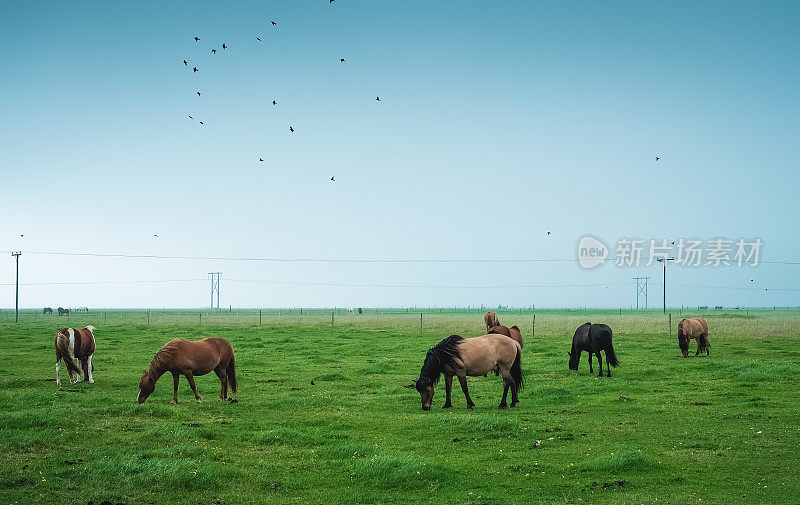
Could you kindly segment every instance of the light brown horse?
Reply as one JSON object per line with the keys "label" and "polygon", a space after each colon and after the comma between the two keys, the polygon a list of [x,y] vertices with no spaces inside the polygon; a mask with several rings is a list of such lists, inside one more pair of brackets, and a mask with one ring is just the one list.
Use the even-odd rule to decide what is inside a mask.
{"label": "light brown horse", "polygon": [[156,381],[166,372],[172,372],[174,384],[174,394],[172,403],[178,403],[177,397],[179,378],[181,374],[185,376],[198,402],[202,401],[196,389],[193,377],[207,374],[213,370],[221,380],[221,400],[226,400],[228,383],[230,383],[232,392],[236,394],[237,388],[234,354],[231,344],[223,338],[212,337],[197,341],[189,341],[182,339],[174,339],[167,343],[157,352],[152,361],[149,370],[144,370],[140,383],[138,402],[143,403],[154,390]]}
{"label": "light brown horse", "polygon": [[493,327],[500,325],[499,320],[496,313],[492,312],[486,312],[484,319],[487,331],[489,334],[489,330]]}
{"label": "light brown horse", "polygon": [[705,351],[707,356],[710,355],[710,344],[708,340],[708,325],[704,318],[700,317],[693,317],[695,318],[681,320],[678,326],[678,336],[679,346],[684,357],[688,357],[689,340],[696,339],[697,347],[696,356]]}
{"label": "light brown horse", "polygon": [[458,378],[466,398],[468,410],[475,406],[468,392],[466,377],[484,375],[491,371],[498,371],[503,377],[504,390],[499,409],[506,408],[507,393],[511,388],[512,396],[511,408],[518,404],[518,392],[523,386],[523,377],[521,366],[521,348],[516,342],[500,334],[489,334],[467,339],[454,334],[444,339],[428,351],[418,379],[414,383],[417,390],[421,394],[422,409],[428,411],[431,407],[435,387],[441,375],[445,374],[446,398],[443,408],[452,408],[451,395],[453,375]]}
{"label": "light brown horse", "polygon": [[511,328],[501,325],[497,325],[488,330],[488,334],[501,334],[506,336],[512,339],[517,342],[520,346],[521,349],[524,345],[524,343],[522,338],[520,329],[516,326],[512,326]]}
{"label": "light brown horse", "polygon": [[[61,385],[59,374],[60,368],[60,361],[63,359],[68,371],[71,383],[81,382],[81,370],[89,383],[94,383],[93,376],[92,356],[95,350],[95,341],[93,333],[94,327],[88,326],[83,329],[65,328],[58,330],[54,341],[56,358],[55,368],[56,372],[56,384]],[[74,363],[75,358],[80,362],[81,368]]]}

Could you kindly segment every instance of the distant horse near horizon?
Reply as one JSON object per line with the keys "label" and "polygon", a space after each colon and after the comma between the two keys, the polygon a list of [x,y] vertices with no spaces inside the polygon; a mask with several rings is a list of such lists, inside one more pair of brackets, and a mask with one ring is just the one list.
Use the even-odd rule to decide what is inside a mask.
{"label": "distant horse near horizon", "polygon": [[515,325],[510,328],[502,325],[497,325],[488,330],[488,334],[501,334],[506,336],[512,339],[517,342],[520,346],[521,349],[524,345],[524,343],[522,338],[520,329]]}
{"label": "distant horse near horizon", "polygon": [[57,311],[59,316],[65,315],[69,315],[70,313],[70,309],[66,308],[58,307]]}
{"label": "distant horse near horizon", "polygon": [[[90,383],[94,383],[92,359],[95,351],[95,339],[93,334],[94,326],[87,326],[83,329],[65,328],[58,330],[55,339],[56,362],[55,366],[56,374],[56,384],[61,385],[59,374],[60,368],[60,361],[63,359],[68,371],[71,383],[81,382],[81,369],[84,377]],[[81,368],[75,366],[75,358],[80,362]]]}
{"label": "distant horse near horizon", "polygon": [[434,394],[434,389],[442,374],[445,374],[446,398],[443,408],[452,408],[451,395],[453,376],[457,376],[466,398],[468,410],[475,406],[469,394],[466,377],[484,375],[491,371],[495,370],[502,374],[504,389],[499,409],[506,409],[507,394],[510,388],[512,395],[511,407],[515,407],[518,402],[518,393],[523,385],[523,374],[521,368],[521,348],[516,342],[500,334],[489,334],[467,339],[457,335],[451,335],[429,349],[421,369],[419,378],[413,384],[421,395],[422,409],[426,411],[430,410]]}
{"label": "distant horse near horizon", "polygon": [[688,357],[689,340],[695,339],[697,343],[697,349],[695,357],[705,351],[707,356],[710,356],[710,344],[708,338],[708,326],[706,320],[701,317],[693,317],[695,318],[683,319],[678,325],[678,340],[680,348],[684,358]]}
{"label": "distant horse near horizon", "polygon": [[43,315],[47,314],[51,314],[53,313],[53,309],[50,307],[44,307],[42,313]]}
{"label": "distant horse near horizon", "polygon": [[494,312],[486,312],[484,319],[486,327],[487,333],[488,334],[490,329],[496,326],[500,325],[500,323],[496,313]]}
{"label": "distant horse near horizon", "polygon": [[152,360],[149,369],[143,370],[143,374],[139,384],[140,390],[137,400],[140,404],[144,402],[154,390],[156,381],[166,372],[171,372],[173,376],[174,392],[172,403],[178,404],[177,394],[180,374],[185,376],[195,396],[196,401],[200,403],[201,399],[195,387],[194,376],[205,375],[213,370],[219,378],[221,383],[221,389],[220,400],[227,400],[229,383],[233,393],[237,393],[237,383],[233,348],[225,338],[211,337],[197,341],[188,341],[184,339],[175,339],[168,342],[161,347]]}
{"label": "distant horse near horizon", "polygon": [[579,363],[580,357],[582,351],[587,351],[589,355],[589,359],[590,373],[593,373],[592,362],[592,354],[596,354],[599,367],[599,377],[603,375],[601,351],[605,351],[607,366],[607,377],[610,377],[610,367],[617,367],[619,364],[612,343],[612,331],[610,327],[604,324],[594,324],[586,322],[575,331],[572,344],[572,351],[567,353],[570,357],[569,362],[569,368],[577,371]]}

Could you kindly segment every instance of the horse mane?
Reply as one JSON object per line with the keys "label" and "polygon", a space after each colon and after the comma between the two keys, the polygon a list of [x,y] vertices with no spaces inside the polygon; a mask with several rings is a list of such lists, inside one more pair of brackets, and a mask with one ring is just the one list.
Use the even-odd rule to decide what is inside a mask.
{"label": "horse mane", "polygon": [[455,359],[461,359],[459,344],[465,339],[458,335],[452,335],[442,340],[428,351],[420,373],[420,379],[429,379],[433,385],[437,384],[442,372],[445,367],[455,367]]}
{"label": "horse mane", "polygon": [[177,344],[183,339],[174,339],[163,345],[155,355],[151,361],[150,370],[151,375],[154,375],[159,378],[169,366],[177,351]]}

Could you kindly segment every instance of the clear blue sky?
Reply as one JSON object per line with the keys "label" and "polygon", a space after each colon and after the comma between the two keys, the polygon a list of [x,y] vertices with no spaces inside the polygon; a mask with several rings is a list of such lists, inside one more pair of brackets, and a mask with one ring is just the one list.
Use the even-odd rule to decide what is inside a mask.
{"label": "clear blue sky", "polygon": [[[799,261],[797,140],[800,136],[800,37],[797,2],[497,2],[316,0],[297,2],[5,2],[0,5],[0,171],[3,187],[0,250],[284,258],[451,259],[575,258],[577,240],[587,232],[612,245],[620,238],[762,238],[761,260]],[[660,267],[580,269],[576,262],[416,264],[271,263],[83,258],[22,254],[22,283],[204,279],[208,271],[223,271],[222,306],[367,306],[406,305],[629,306],[636,302],[631,277],[645,274],[660,282]],[[800,265],[763,264],[755,268],[671,268],[669,302],[674,305],[800,305]],[[22,306],[193,307],[207,304],[208,281],[154,284],[24,285]],[[231,279],[306,283],[460,287],[360,287],[236,282]],[[13,258],[5,251],[0,284],[14,282]],[[4,285],[0,306],[14,306],[13,286]],[[650,305],[659,302],[660,285],[651,286]],[[543,287],[566,284],[609,285],[578,287]]]}

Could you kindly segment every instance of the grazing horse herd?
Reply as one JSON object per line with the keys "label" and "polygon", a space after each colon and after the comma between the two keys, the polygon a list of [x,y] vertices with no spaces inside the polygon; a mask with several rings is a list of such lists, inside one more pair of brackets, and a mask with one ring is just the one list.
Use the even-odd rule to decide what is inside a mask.
{"label": "grazing horse herd", "polygon": [[[499,408],[506,409],[509,389],[512,397],[511,408],[519,402],[518,394],[524,384],[521,363],[523,340],[518,326],[506,327],[501,325],[495,312],[487,312],[484,318],[487,333],[481,336],[469,338],[453,335],[447,337],[428,350],[418,378],[412,383],[421,396],[422,409],[427,411],[431,408],[435,387],[443,374],[445,378],[446,399],[443,408],[452,408],[451,395],[453,378],[457,376],[470,410],[475,405],[469,394],[466,376],[485,376],[492,372],[503,377],[503,393]],[[197,341],[175,339],[165,343],[152,359],[149,369],[145,369],[139,384],[138,402],[143,404],[154,390],[157,380],[168,371],[172,374],[174,390],[172,403],[178,403],[177,393],[180,375],[184,375],[193,391],[196,401],[201,401],[194,382],[194,376],[202,376],[214,370],[221,383],[220,400],[228,400],[228,385],[233,393],[237,392],[234,352],[230,343],[222,338],[212,337]],[[82,373],[89,383],[94,383],[92,360],[95,349],[94,326],[88,326],[82,329],[66,328],[58,330],[55,338],[56,368],[56,383],[60,385],[60,362],[64,360],[71,382],[80,382]],[[582,351],[588,351],[590,372],[593,373],[592,354],[597,357],[599,376],[603,376],[601,352],[605,352],[607,377],[611,377],[610,368],[619,365],[612,343],[612,329],[604,324],[594,324],[586,322],[575,331],[569,356],[569,368],[577,371]],[[697,340],[697,355],[704,351],[709,356],[708,325],[702,317],[681,320],[678,326],[679,347],[684,357],[688,357],[689,339]],[[74,363],[77,358],[80,368]]]}

